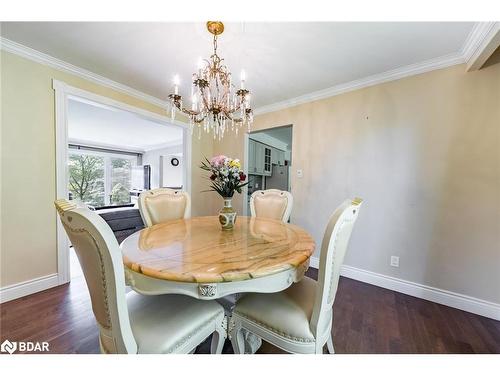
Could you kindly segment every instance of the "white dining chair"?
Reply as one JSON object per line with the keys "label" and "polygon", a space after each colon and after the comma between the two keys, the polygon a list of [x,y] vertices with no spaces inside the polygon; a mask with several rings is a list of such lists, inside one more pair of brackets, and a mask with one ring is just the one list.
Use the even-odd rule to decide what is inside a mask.
{"label": "white dining chair", "polygon": [[111,229],[100,216],[86,208],[81,208],[66,200],[57,200],[55,204],[62,223],[80,262],[90,294],[93,312],[98,325],[100,348],[102,353],[190,353],[212,333],[211,353],[221,353],[226,335],[226,320],[223,308],[216,301],[203,301],[181,295],[169,295],[149,296],[141,295],[132,291],[126,294],[124,270],[121,251]]}
{"label": "white dining chair", "polygon": [[139,197],[138,202],[139,210],[143,219],[145,226],[149,227],[169,220],[181,219],[190,217],[191,207],[191,202],[189,194],[184,191],[177,190],[166,188],[159,188],[142,192]]}
{"label": "white dining chair", "polygon": [[283,191],[275,189],[269,189],[267,190],[258,190],[253,193],[250,198],[250,206],[251,216],[269,218],[283,221],[284,223],[288,222],[293,206],[293,195],[287,191]]}
{"label": "white dining chair", "polygon": [[249,331],[266,341],[288,352],[295,353],[323,353],[323,346],[327,343],[328,351],[333,354],[334,350],[332,335],[333,312],[332,307],[338,286],[340,271],[354,224],[358,216],[362,200],[357,197],[353,200],[346,200],[334,213],[331,217],[325,231],[321,248],[318,281],[306,277],[283,292],[267,294],[250,293],[245,295],[238,300],[232,314],[229,327],[229,334],[235,354],[244,352],[244,330]]}

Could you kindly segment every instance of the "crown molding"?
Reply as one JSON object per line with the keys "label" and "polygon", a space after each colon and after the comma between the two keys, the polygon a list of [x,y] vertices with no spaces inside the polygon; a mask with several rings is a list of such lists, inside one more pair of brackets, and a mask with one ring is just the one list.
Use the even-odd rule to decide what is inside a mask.
{"label": "crown molding", "polygon": [[[255,115],[277,111],[302,104],[327,98],[371,86],[404,78],[460,64],[467,63],[482,51],[481,47],[492,33],[500,27],[500,22],[476,22],[464,43],[462,49],[458,52],[446,55],[433,59],[413,64],[338,85],[275,103],[259,107],[254,110]],[[80,77],[163,108],[168,108],[168,102],[142,92],[89,71],[43,53],[0,36],[0,49],[29,59],[34,61]]]}
{"label": "crown molding", "polygon": [[493,34],[497,32],[500,27],[500,22],[476,22],[471,32],[466,40],[462,49],[462,53],[467,64],[476,56],[480,54],[483,48],[485,43],[490,39]]}
{"label": "crown molding", "polygon": [[147,94],[123,84],[117,82],[82,68],[76,66],[41,52],[0,36],[0,49],[5,51],[28,59],[36,62],[76,76],[95,83],[136,98],[162,108],[168,108],[168,102]]}
{"label": "crown molding", "polygon": [[414,64],[409,65],[378,74],[373,75],[360,79],[341,84],[322,90],[317,91],[287,100],[264,106],[258,108],[253,112],[258,115],[283,109],[314,101],[323,99],[356,90],[407,77],[464,63],[464,59],[461,53],[453,53],[441,57]]}
{"label": "crown molding", "polygon": [[441,69],[468,62],[477,51],[481,51],[481,47],[498,25],[498,22],[476,22],[466,39],[460,51],[432,59],[394,69],[389,71],[341,84],[293,98],[257,108],[253,112],[256,115],[277,111],[302,104],[319,100],[364,88],[432,71]]}

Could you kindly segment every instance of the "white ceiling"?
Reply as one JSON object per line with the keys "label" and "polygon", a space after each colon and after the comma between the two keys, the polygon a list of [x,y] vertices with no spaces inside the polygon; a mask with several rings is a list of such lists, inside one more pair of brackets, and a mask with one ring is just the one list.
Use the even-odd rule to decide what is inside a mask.
{"label": "white ceiling", "polygon": [[[460,52],[473,27],[473,23],[461,22],[334,22],[296,23],[227,23],[225,32],[219,40],[219,52],[237,79],[243,67],[247,75],[247,85],[253,92],[254,108],[278,102],[401,67]],[[2,36],[9,39],[159,98],[166,99],[171,90],[172,78],[177,72],[181,77],[181,95],[189,94],[189,80],[195,69],[199,57],[209,57],[212,48],[211,37],[206,31],[203,23],[167,23],[79,22],[75,23],[59,22],[2,22],[1,27]]]}
{"label": "white ceiling", "polygon": [[140,117],[136,114],[83,101],[69,100],[68,111],[68,137],[71,142],[81,143],[89,145],[113,148],[120,150],[143,151],[159,148],[163,146],[181,144],[183,132],[179,126],[160,124]]}
{"label": "white ceiling", "polygon": [[279,127],[268,129],[262,131],[251,133],[254,134],[259,133],[263,133],[281,142],[282,142],[291,148],[292,142],[292,132],[293,134],[292,126],[281,126],[283,127]]}

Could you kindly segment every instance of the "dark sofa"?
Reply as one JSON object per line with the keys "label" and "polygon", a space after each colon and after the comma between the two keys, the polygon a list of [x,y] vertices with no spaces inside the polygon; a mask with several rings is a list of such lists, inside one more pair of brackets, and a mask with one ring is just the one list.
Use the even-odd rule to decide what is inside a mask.
{"label": "dark sofa", "polygon": [[107,222],[115,235],[116,238],[119,244],[128,236],[144,228],[144,224],[141,217],[139,210],[135,208],[121,208],[117,209],[108,209],[95,211]]}

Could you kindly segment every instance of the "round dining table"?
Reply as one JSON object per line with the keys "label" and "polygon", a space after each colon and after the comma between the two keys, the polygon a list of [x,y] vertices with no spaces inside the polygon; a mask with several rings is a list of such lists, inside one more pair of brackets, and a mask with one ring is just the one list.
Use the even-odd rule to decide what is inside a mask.
{"label": "round dining table", "polygon": [[147,295],[172,294],[182,294],[201,299],[217,299],[225,296],[247,292],[269,293],[282,291],[302,278],[309,265],[309,259],[314,252],[315,244],[310,234],[298,226],[267,218],[249,217],[242,216],[238,218],[233,229],[228,231],[222,230],[217,216],[208,216],[168,221],[141,230],[131,235],[122,242],[121,247],[127,283],[136,292]]}

